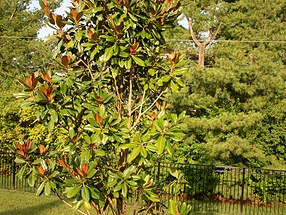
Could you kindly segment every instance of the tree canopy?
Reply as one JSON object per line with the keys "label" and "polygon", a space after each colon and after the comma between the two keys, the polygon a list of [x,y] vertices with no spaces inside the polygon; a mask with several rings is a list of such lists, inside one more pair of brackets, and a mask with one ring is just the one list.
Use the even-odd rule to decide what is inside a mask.
{"label": "tree canopy", "polygon": [[124,206],[131,197],[141,203],[134,206],[134,213],[140,211],[145,214],[155,210],[160,199],[154,188],[160,187],[150,170],[156,162],[171,154],[174,143],[182,140],[184,136],[180,129],[179,124],[184,117],[184,113],[177,115],[166,111],[166,92],[177,91],[184,85],[179,77],[185,72],[184,61],[178,52],[168,53],[162,32],[173,27],[179,14],[180,3],[176,1],[96,0],[85,1],[75,0],[66,17],[54,14],[45,0],[41,4],[52,25],[57,29],[56,34],[58,41],[56,52],[56,59],[61,68],[52,70],[42,70],[25,77],[20,81],[25,91],[14,95],[25,100],[21,105],[38,107],[36,115],[49,131],[57,134],[51,142],[37,142],[29,140],[13,145],[17,156],[16,161],[23,165],[18,175],[27,177],[30,185],[34,186],[38,179],[40,183],[36,193],[49,195],[53,191],[59,198],[63,195],[74,200],[73,207],[77,209],[82,207],[88,211],[93,207],[98,214],[103,214],[108,208],[115,214],[121,215],[127,213]]}
{"label": "tree canopy", "polygon": [[[238,0],[239,1],[185,1],[183,10],[188,17],[193,27],[193,33],[202,44],[211,32],[218,30],[216,37],[206,46],[204,52],[205,61],[204,67],[199,67],[190,62],[190,70],[184,79],[185,83],[188,87],[184,89],[184,93],[171,97],[174,107],[178,110],[187,110],[190,117],[186,121],[188,125],[186,131],[188,135],[185,147],[182,151],[182,160],[193,162],[201,162],[234,165],[260,166],[271,165],[283,165],[285,157],[285,79],[285,31],[286,27],[285,16],[286,1],[280,0],[274,2]],[[193,47],[193,52],[198,53],[199,49],[190,33],[191,39],[189,43]],[[198,61],[198,55],[188,55],[191,61]]]}
{"label": "tree canopy", "polygon": [[[26,130],[33,126],[30,124],[33,120],[28,117],[27,111],[19,111],[19,101],[18,103],[12,95],[20,89],[15,78],[25,74],[30,74],[36,71],[43,66],[51,63],[52,50],[55,44],[51,41],[44,41],[37,38],[39,29],[45,24],[47,19],[44,17],[44,13],[41,9],[33,8],[31,7],[32,0],[17,0],[13,1],[3,0],[0,3],[0,72],[1,76],[0,85],[0,143],[11,143],[11,141],[19,140],[24,137],[27,131]],[[51,6],[52,10],[59,6],[60,1],[52,1]],[[21,119],[22,114],[26,116]]]}

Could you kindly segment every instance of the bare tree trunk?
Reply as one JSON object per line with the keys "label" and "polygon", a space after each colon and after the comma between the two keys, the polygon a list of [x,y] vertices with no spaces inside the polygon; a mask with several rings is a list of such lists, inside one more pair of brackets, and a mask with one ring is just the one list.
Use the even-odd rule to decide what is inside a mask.
{"label": "bare tree trunk", "polygon": [[204,63],[205,51],[205,45],[204,43],[200,43],[198,46],[199,52],[199,58],[198,65],[202,67],[204,67]]}
{"label": "bare tree trunk", "polygon": [[187,16],[185,15],[188,21],[189,28],[191,35],[192,38],[198,48],[199,53],[199,57],[198,64],[199,66],[204,67],[205,55],[205,47],[213,40],[214,40],[218,33],[221,27],[222,23],[220,23],[214,35],[213,36],[212,31],[209,31],[209,36],[206,40],[205,42],[200,42],[195,34],[193,30],[193,25],[191,19]]}

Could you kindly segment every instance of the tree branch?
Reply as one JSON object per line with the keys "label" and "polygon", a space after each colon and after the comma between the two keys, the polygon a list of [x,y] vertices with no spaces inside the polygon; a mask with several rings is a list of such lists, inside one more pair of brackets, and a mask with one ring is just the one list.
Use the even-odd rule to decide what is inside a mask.
{"label": "tree branch", "polygon": [[121,118],[121,113],[123,101],[122,100],[121,95],[119,91],[118,83],[117,82],[116,77],[113,77],[115,88],[116,93],[118,100],[119,98],[119,102],[118,106],[116,103],[115,105],[118,111],[119,118]]}
{"label": "tree branch", "polygon": [[191,22],[190,18],[188,18],[185,14],[186,19],[187,18],[190,31],[192,38],[196,45],[199,46],[200,43],[197,38],[193,30],[192,20]]}
{"label": "tree branch", "polygon": [[132,81],[132,70],[130,70],[129,79],[129,91],[128,102],[128,106],[127,106],[129,118],[128,127],[131,132],[131,124],[132,108],[132,92],[133,94],[132,90],[133,92]]}
{"label": "tree branch", "polygon": [[86,63],[81,59],[79,60],[85,65],[89,72],[91,76],[92,81],[94,82],[95,80],[91,70],[88,64]]}
{"label": "tree branch", "polygon": [[159,95],[148,108],[144,111],[143,112],[143,113],[140,112],[138,117],[136,121],[132,127],[130,131],[131,131],[136,127],[140,120],[141,116],[142,116],[153,107],[156,103],[161,97],[164,91],[162,91]]}
{"label": "tree branch", "polygon": [[132,110],[132,113],[135,112],[139,107],[140,109],[139,113],[140,112],[141,112],[143,104],[147,101],[145,99],[146,91],[144,90],[141,101],[141,104],[137,106],[137,107]]}
{"label": "tree branch", "polygon": [[208,38],[204,43],[206,45],[207,45],[213,40],[214,40],[218,33],[221,27],[222,23],[221,21],[214,35],[211,34],[211,32]]}
{"label": "tree branch", "polygon": [[[57,197],[65,204],[70,207],[72,207],[72,205],[67,202],[54,190],[52,190]],[[78,212],[83,215],[88,215],[82,211],[78,209],[77,210]]]}
{"label": "tree branch", "polygon": [[12,19],[14,16],[17,10],[17,3],[19,2],[15,1],[15,5],[16,3],[14,10],[13,10],[9,20],[13,20]]}

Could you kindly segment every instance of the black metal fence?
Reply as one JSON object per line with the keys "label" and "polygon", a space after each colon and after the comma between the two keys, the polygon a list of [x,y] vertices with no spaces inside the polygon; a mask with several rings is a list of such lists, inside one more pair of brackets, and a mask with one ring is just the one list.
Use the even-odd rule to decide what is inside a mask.
{"label": "black metal fence", "polygon": [[29,186],[27,180],[19,180],[16,175],[18,171],[18,165],[14,162],[15,156],[9,153],[5,153],[1,152],[0,155],[0,188],[5,189],[14,189],[22,191],[34,192],[36,189]]}
{"label": "black metal fence", "polygon": [[[261,169],[254,169],[226,166],[195,165],[172,163],[162,163],[158,162],[154,168],[153,173],[156,179],[156,183],[160,186],[161,190],[159,194],[163,202],[167,203],[170,198],[186,202],[192,205],[193,210],[192,214],[221,215],[226,214],[261,215],[265,214],[270,215],[280,215],[286,214],[286,171]],[[14,161],[14,157],[10,154],[0,153],[0,188],[5,189],[16,189],[22,191],[29,191],[34,192],[36,188],[31,188],[28,184],[26,180],[19,180],[16,176],[18,168]]]}
{"label": "black metal fence", "polygon": [[[170,163],[158,163],[155,172],[158,184],[161,184],[165,192],[163,196],[166,200],[170,197],[189,202],[193,207],[193,214],[241,214],[248,215],[255,214],[259,215],[268,214],[266,215],[286,214],[286,171],[277,170],[257,169],[244,168],[227,166],[193,165]],[[173,175],[177,176],[179,179],[174,181],[175,177]]]}

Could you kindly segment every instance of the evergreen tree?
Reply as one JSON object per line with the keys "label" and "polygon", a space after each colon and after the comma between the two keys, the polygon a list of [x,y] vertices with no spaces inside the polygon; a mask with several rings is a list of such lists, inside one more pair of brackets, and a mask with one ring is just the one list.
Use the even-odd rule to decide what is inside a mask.
{"label": "evergreen tree", "polygon": [[[196,13],[184,12],[190,15],[190,19],[194,21],[193,26],[196,36],[203,32],[208,32],[209,27],[202,28],[212,23],[212,19],[218,23],[223,23],[216,37],[205,51],[211,60],[207,68],[193,67],[184,80],[188,86],[183,93],[173,97],[173,105],[178,110],[187,110],[190,117],[186,120],[188,136],[184,149],[180,152],[181,156],[192,162],[220,163],[234,165],[242,164],[250,166],[277,165],[283,165],[285,157],[285,139],[286,135],[285,118],[285,94],[286,90],[285,63],[285,44],[286,16],[285,12],[286,2],[282,0],[278,0],[274,2],[238,0],[239,1],[216,1],[216,7],[211,2],[205,7],[198,7]],[[212,14],[208,19],[199,19],[195,17]],[[214,16],[209,8],[216,8]],[[201,5],[203,1],[199,1]]]}
{"label": "evergreen tree", "polygon": [[[50,63],[48,60],[52,55],[52,50],[55,44],[51,41],[44,42],[44,41],[37,38],[39,29],[45,24],[44,12],[40,9],[32,8],[31,4],[33,0],[15,0],[11,1],[7,0],[0,0],[0,72],[1,76],[0,85],[0,142],[8,142],[15,138],[21,138],[23,130],[19,125],[20,115],[18,107],[19,103],[17,103],[11,93],[17,92],[19,88],[16,79],[18,76],[37,71],[41,67]],[[61,0],[51,1],[52,11],[60,5]]]}

